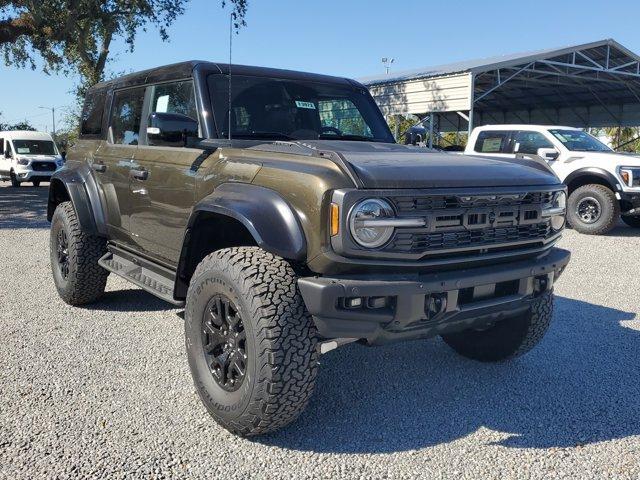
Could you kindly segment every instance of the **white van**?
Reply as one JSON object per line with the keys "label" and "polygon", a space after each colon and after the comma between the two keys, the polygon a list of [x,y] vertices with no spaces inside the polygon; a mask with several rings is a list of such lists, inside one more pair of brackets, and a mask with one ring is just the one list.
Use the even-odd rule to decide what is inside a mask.
{"label": "white van", "polygon": [[0,135],[0,144],[2,148],[0,154],[0,180],[10,180],[13,187],[19,187],[22,182],[32,182],[34,186],[39,186],[41,181],[48,181],[53,173],[63,165],[63,160],[57,147],[49,133],[30,131],[2,131]]}
{"label": "white van", "polygon": [[640,228],[640,157],[616,152],[593,136],[578,128],[560,126],[524,125],[493,125],[474,128],[465,150],[466,155],[515,158],[517,154],[536,155],[543,158],[560,179],[568,186],[567,220],[576,231],[589,234],[604,234],[616,225],[620,217],[629,226]]}

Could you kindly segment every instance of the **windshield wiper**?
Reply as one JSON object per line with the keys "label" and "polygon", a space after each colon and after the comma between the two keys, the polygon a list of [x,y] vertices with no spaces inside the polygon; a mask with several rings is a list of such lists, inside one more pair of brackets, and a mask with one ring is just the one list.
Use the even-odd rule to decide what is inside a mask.
{"label": "windshield wiper", "polygon": [[238,133],[232,134],[232,138],[265,138],[287,140],[299,140],[294,137],[280,132],[256,131],[249,133]]}
{"label": "windshield wiper", "polygon": [[375,142],[379,142],[380,140],[370,137],[359,135],[354,135],[348,134],[338,135],[331,134],[327,135],[320,135],[318,139],[337,140],[349,140],[358,141]]}

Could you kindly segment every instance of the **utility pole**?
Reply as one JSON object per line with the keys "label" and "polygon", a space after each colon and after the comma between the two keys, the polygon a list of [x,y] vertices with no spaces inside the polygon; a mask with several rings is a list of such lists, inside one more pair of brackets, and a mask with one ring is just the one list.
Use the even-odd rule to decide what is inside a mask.
{"label": "utility pole", "polygon": [[55,118],[55,107],[46,107],[40,106],[39,109],[51,110],[52,114],[52,135],[55,142],[56,133]]}

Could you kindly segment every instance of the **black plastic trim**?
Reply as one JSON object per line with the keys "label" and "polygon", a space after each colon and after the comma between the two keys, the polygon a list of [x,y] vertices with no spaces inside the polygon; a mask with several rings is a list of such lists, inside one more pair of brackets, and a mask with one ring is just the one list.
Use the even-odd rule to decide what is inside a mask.
{"label": "black plastic trim", "polygon": [[595,176],[607,181],[607,182],[614,191],[622,192],[622,187],[619,180],[611,173],[603,169],[596,167],[585,167],[574,171],[565,178],[563,182],[568,186],[575,180],[582,176]]}

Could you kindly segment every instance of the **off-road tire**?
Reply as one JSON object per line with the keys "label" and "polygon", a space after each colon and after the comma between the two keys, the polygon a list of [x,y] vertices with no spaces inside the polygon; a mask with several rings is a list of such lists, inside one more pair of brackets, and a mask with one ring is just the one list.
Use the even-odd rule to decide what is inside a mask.
{"label": "off-road tire", "polygon": [[629,226],[635,228],[640,228],[640,216],[628,216],[622,215],[621,218],[624,223]]}
{"label": "off-road tire", "polygon": [[[99,299],[103,295],[109,272],[98,265],[98,260],[107,253],[106,240],[100,237],[90,235],[82,231],[75,211],[71,201],[59,203],[52,218],[50,238],[50,253],[51,265],[55,286],[60,296],[66,303],[76,306],[92,303]],[[64,229],[68,245],[68,275],[64,278],[57,253],[59,229]]]}
{"label": "off-road tire", "polygon": [[475,360],[486,362],[496,362],[512,359],[528,352],[541,341],[549,326],[553,315],[553,292],[546,292],[534,300],[529,310],[518,316],[499,321],[489,328],[484,330],[468,330],[442,336],[443,340],[460,355]]}
{"label": "off-road tire", "polygon": [[21,182],[19,181],[18,180],[13,170],[11,170],[10,173],[10,178],[11,186],[15,188],[20,187]]}
{"label": "off-road tire", "polygon": [[[188,360],[197,392],[211,416],[222,426],[233,433],[245,436],[264,434],[281,428],[294,421],[305,408],[312,394],[318,369],[318,357],[315,325],[305,306],[297,285],[297,276],[288,262],[257,247],[241,247],[219,250],[205,257],[196,268],[188,289],[185,312],[185,337]],[[238,390],[230,392],[222,388],[212,374],[205,358],[202,319],[211,298],[223,294],[237,305],[246,335],[245,348],[247,359],[245,376]]]}
{"label": "off-road tire", "polygon": [[[567,220],[571,227],[580,233],[594,235],[602,235],[614,228],[620,216],[620,207],[613,191],[605,186],[597,184],[589,184],[578,188],[572,192],[568,199],[567,206]],[[599,219],[593,223],[585,223],[577,214],[577,207],[580,201],[587,197],[594,197],[600,205],[601,209],[601,213]]]}
{"label": "off-road tire", "polygon": [[39,187],[41,182],[40,180],[33,180],[32,183],[34,187]]}

